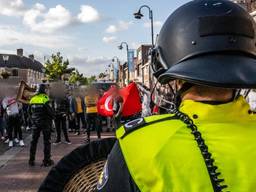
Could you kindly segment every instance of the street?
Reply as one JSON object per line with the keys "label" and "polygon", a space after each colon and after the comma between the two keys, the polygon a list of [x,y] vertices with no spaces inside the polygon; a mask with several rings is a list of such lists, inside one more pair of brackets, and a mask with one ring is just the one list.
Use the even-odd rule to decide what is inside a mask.
{"label": "street", "polygon": [[256,185],[256,171],[253,167],[256,157],[256,0],[210,0],[138,1],[96,0],[92,1],[48,0],[0,0],[1,10],[0,43],[0,192],[212,192],[254,192]]}
{"label": "street", "polygon": [[[28,165],[29,149],[29,145],[28,141],[32,139],[29,135],[25,141],[26,145],[24,148],[13,148],[6,152],[0,156],[0,192],[35,192],[38,188],[45,177],[51,168],[40,167],[43,156],[43,149],[42,136],[38,145],[37,155],[36,162],[36,167],[29,167]],[[62,143],[56,146],[52,145],[52,157],[56,164],[61,158],[70,152],[74,149],[83,144],[84,139],[85,135],[74,136],[73,134],[70,134],[70,139],[73,144],[69,145]],[[3,165],[1,164],[11,156],[13,156],[8,162]],[[91,138],[97,138],[94,133]],[[104,134],[103,137],[105,137],[110,134]]]}

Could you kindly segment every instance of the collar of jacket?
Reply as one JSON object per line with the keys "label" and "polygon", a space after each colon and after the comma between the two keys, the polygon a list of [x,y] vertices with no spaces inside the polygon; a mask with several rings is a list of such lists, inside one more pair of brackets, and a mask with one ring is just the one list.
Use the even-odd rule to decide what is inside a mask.
{"label": "collar of jacket", "polygon": [[217,123],[233,121],[234,122],[238,121],[239,122],[247,121],[252,118],[256,118],[250,113],[250,109],[249,105],[242,96],[235,100],[235,101],[223,104],[213,105],[200,102],[198,102],[190,100],[185,100],[181,103],[180,107],[180,111],[187,114],[195,123],[204,121],[211,122],[219,122]]}

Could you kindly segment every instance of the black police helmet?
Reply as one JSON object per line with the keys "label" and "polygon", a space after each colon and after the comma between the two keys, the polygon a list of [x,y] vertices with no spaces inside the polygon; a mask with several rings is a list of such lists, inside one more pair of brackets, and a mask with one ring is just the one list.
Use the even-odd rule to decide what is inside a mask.
{"label": "black police helmet", "polygon": [[228,88],[256,88],[256,40],[255,33],[256,25],[253,19],[248,12],[238,5],[227,0],[195,0],[184,5],[175,11],[167,20],[163,26],[159,35],[155,49],[152,52],[152,66],[156,76],[162,84],[175,79],[180,79],[195,84]]}
{"label": "black police helmet", "polygon": [[42,94],[46,94],[47,86],[46,84],[39,84],[37,87],[36,93],[39,94],[44,93]]}

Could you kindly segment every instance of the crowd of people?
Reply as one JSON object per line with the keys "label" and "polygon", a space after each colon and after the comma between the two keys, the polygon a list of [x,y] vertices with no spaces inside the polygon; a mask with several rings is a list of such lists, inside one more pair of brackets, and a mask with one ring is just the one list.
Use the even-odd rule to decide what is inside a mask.
{"label": "crowd of people", "polygon": [[[62,82],[58,82],[54,84],[44,84],[38,85],[33,97],[29,99],[27,103],[20,102],[17,98],[18,87],[13,86],[11,91],[8,92],[7,96],[1,97],[0,114],[0,132],[1,142],[5,143],[9,148],[16,147],[24,147],[25,145],[23,138],[24,132],[31,134],[32,132],[32,141],[30,145],[30,165],[34,165],[36,150],[41,131],[43,133],[45,149],[49,151],[46,158],[48,161],[50,158],[50,139],[55,138],[52,145],[57,145],[61,143],[72,144],[69,136],[72,134],[76,135],[85,134],[85,143],[90,142],[91,131],[95,131],[98,138],[101,138],[101,132],[105,129],[106,132],[114,131],[120,125],[123,99],[119,94],[117,86],[113,94],[113,117],[103,117],[98,113],[97,104],[98,100],[103,96],[105,90],[100,90],[92,87],[86,88],[72,88],[68,87]],[[46,106],[47,106],[47,111],[41,109]],[[63,134],[64,138],[61,138]]]}
{"label": "crowd of people", "polygon": [[[17,98],[17,88],[14,88],[12,94],[2,97],[0,109],[0,131],[1,141],[5,143],[10,148],[17,146],[22,147],[26,146],[23,140],[23,132],[32,132],[32,140],[30,146],[30,154],[29,165],[34,166],[37,144],[41,132],[43,133],[45,150],[44,148],[45,157],[42,164],[49,167],[54,162],[50,159],[51,155],[51,139],[54,132],[55,134],[53,145],[58,145],[62,142],[69,145],[73,143],[69,138],[70,134],[78,135],[85,134],[85,143],[90,143],[91,131],[95,131],[99,140],[101,137],[101,133],[104,129],[107,131],[115,131],[121,124],[139,117],[147,117],[156,114],[163,114],[168,113],[169,104],[167,101],[174,100],[170,87],[166,86],[156,86],[155,91],[152,93],[149,88],[142,84],[137,84],[140,97],[141,108],[141,112],[130,117],[123,117],[122,113],[124,105],[124,100],[117,85],[112,87],[112,105],[113,115],[107,117],[103,116],[99,113],[97,104],[100,99],[104,95],[104,91],[92,87],[82,88],[80,87],[71,89],[62,82],[58,82],[54,85],[42,84],[38,86],[34,96],[30,99],[28,103],[20,102]],[[249,92],[250,95],[255,92]],[[61,137],[63,133],[64,138]]]}
{"label": "crowd of people", "polygon": [[[123,98],[120,96],[118,86],[113,91],[113,117],[104,117],[99,114],[97,108],[97,103],[100,98],[104,94],[104,90],[97,90],[93,88],[87,89],[82,89],[78,88],[72,89],[68,89],[65,87],[61,88],[66,91],[61,94],[54,94],[49,93],[50,97],[49,106],[52,108],[54,115],[51,128],[52,132],[56,133],[54,145],[58,145],[62,142],[61,138],[61,134],[63,131],[64,139],[64,143],[71,144],[69,137],[69,134],[81,135],[80,134],[87,134],[86,142],[90,142],[91,131],[96,131],[98,138],[101,138],[101,133],[103,130],[103,126],[106,127],[106,131],[112,131],[118,128],[123,120],[122,116]],[[10,148],[14,146],[24,146],[23,135],[23,131],[30,131],[32,126],[31,113],[31,109],[29,104],[25,104],[17,101],[16,92],[10,96],[6,96],[1,100],[0,111],[0,133],[1,141],[7,144]],[[156,114],[162,114],[167,113],[168,103],[165,103],[166,100],[173,100],[171,92],[167,86],[156,86],[156,91],[152,95],[149,88],[142,84],[137,84],[140,93],[142,106],[142,110],[140,114],[135,114],[136,116],[147,117]],[[255,92],[250,92],[250,95]]]}
{"label": "crowd of people", "polygon": [[9,147],[13,147],[15,145],[23,147],[24,145],[23,136],[23,132],[24,130],[28,130],[30,129],[30,125],[27,118],[28,114],[27,105],[22,104],[18,102],[17,101],[15,96],[7,96],[2,99],[0,107],[0,129],[1,139],[4,143],[8,144]]}

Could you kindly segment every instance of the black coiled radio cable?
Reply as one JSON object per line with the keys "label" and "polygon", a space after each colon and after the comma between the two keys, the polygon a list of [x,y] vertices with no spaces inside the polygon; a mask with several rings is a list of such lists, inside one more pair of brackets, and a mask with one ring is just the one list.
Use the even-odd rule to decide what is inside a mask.
{"label": "black coiled radio cable", "polygon": [[174,114],[175,114],[175,116],[187,125],[187,126],[191,131],[197,143],[202,155],[208,171],[211,181],[214,191],[215,192],[223,192],[223,189],[226,189],[228,186],[224,184],[223,184],[225,180],[218,177],[222,174],[219,172],[218,173],[218,168],[215,164],[214,166],[214,160],[211,153],[209,152],[208,147],[205,143],[204,139],[203,139],[202,135],[193,121],[188,115],[182,112],[177,109],[175,104],[174,103],[171,107],[170,112]]}

